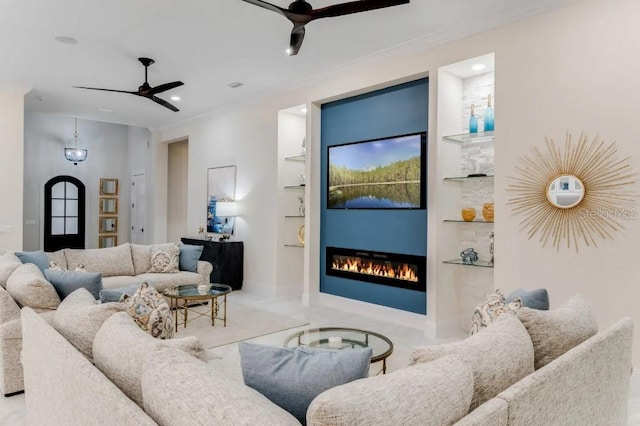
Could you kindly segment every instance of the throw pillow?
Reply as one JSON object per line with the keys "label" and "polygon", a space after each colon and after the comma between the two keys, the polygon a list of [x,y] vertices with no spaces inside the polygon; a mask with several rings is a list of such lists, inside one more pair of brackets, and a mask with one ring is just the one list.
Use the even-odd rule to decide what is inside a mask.
{"label": "throw pillow", "polygon": [[53,252],[46,252],[47,257],[49,261],[49,268],[51,269],[52,262],[58,267],[63,270],[67,269],[67,263],[65,253],[65,249],[63,249]]}
{"label": "throw pillow", "polygon": [[368,377],[372,352],[372,348],[341,350],[331,350],[302,347],[289,348],[275,347],[241,342],[238,346],[240,353],[242,371],[245,384],[261,393],[273,402],[290,413],[302,423],[306,424],[306,414],[308,406],[315,397],[327,389],[362,378]]}
{"label": "throw pillow", "polygon": [[327,390],[314,399],[307,412],[307,417],[310,423],[318,426],[341,425],[373,425],[382,423],[392,425],[452,425],[468,413],[474,388],[473,369],[454,354],[434,361],[404,368],[389,374],[376,376],[365,380],[359,380]]}
{"label": "throw pillow", "polygon": [[550,305],[549,298],[547,290],[543,288],[531,290],[529,291],[521,288],[514,291],[506,297],[507,303],[514,301],[516,298],[520,298],[522,302],[522,307],[524,307],[541,310],[548,310]]}
{"label": "throw pillow", "polygon": [[27,306],[37,311],[50,310],[56,309],[60,304],[60,299],[53,285],[47,281],[41,271],[35,264],[28,263],[18,266],[8,279],[6,287],[9,293],[20,306]]}
{"label": "throw pillow", "polygon": [[471,411],[486,401],[494,397],[498,394],[534,371],[534,349],[529,334],[523,325],[516,316],[508,315],[503,315],[481,331],[461,341],[433,346],[423,346],[415,348],[410,357],[410,365],[422,362],[429,362],[450,354],[455,354],[472,367],[474,372],[474,392],[470,408]]}
{"label": "throw pillow", "polygon": [[179,266],[180,250],[177,245],[161,245],[159,246],[152,246],[151,251],[151,269],[147,272],[156,273],[172,273],[179,272]]}
{"label": "throw pillow", "polygon": [[258,425],[301,426],[294,417],[268,400],[264,396],[239,382],[230,380],[210,365],[199,361],[176,349],[161,347],[146,355],[142,375],[142,390],[145,412],[161,425],[180,425],[198,426],[221,425],[250,426]]}
{"label": "throw pillow", "polygon": [[170,308],[164,297],[146,282],[143,282],[135,293],[131,296],[125,293],[119,301],[125,304],[126,310],[139,326],[146,332],[157,338],[163,339],[172,338],[174,331],[174,323]]}
{"label": "throw pillow", "polygon": [[[189,357],[196,357],[204,361],[208,360],[206,352],[198,338],[193,336],[181,338],[162,340],[153,338],[139,328],[129,315],[124,312],[120,312],[113,315],[106,320],[95,336],[92,349],[95,365],[117,386],[130,398],[142,407],[142,399],[141,378],[146,356],[152,353],[157,346],[170,347],[182,350]],[[181,378],[188,386],[195,376],[190,374]],[[158,369],[157,360],[155,359],[150,363],[150,368]],[[167,393],[167,387],[163,386],[162,391]],[[201,396],[199,395],[196,401],[201,401]],[[173,395],[174,389],[168,394]],[[162,370],[162,374],[169,372]]]}
{"label": "throw pillow", "polygon": [[597,322],[593,309],[589,303],[579,295],[575,295],[559,307],[548,311],[544,311],[527,308],[522,308],[518,314],[518,316],[531,336],[535,355],[535,368],[538,369],[549,363],[562,354],[596,334],[598,329]]}
{"label": "throw pillow", "polygon": [[13,254],[10,253],[0,256],[0,286],[6,289],[6,283],[11,274],[22,264]]}
{"label": "throw pillow", "polygon": [[98,272],[94,273],[86,272],[74,272],[72,271],[45,269],[45,275],[47,279],[55,288],[60,298],[64,300],[67,296],[79,288],[84,288],[90,292],[97,300],[100,296],[99,294],[102,289],[102,275]]}
{"label": "throw pillow", "polygon": [[54,328],[81,352],[91,360],[92,358],[92,348],[94,337],[104,322],[112,315],[123,310],[123,306],[118,303],[113,303],[99,304],[91,293],[84,288],[79,288],[64,299],[56,311],[52,321]]}
{"label": "throw pillow", "polygon": [[24,264],[31,263],[36,265],[41,271],[44,275],[44,270],[48,267],[49,261],[47,256],[44,251],[38,250],[40,251],[24,252],[16,252],[15,254],[20,260]]}
{"label": "throw pillow", "polygon": [[198,245],[194,245],[180,244],[179,248],[180,252],[179,257],[179,269],[184,271],[197,272],[198,262],[205,246]]}
{"label": "throw pillow", "polygon": [[103,289],[99,291],[99,296],[101,303],[115,302],[119,302],[124,294],[130,295],[134,295],[140,286],[139,284],[135,284],[125,287],[110,289]]}
{"label": "throw pillow", "polygon": [[514,314],[521,308],[522,304],[520,299],[516,298],[508,304],[505,299],[505,298],[499,289],[497,289],[494,294],[487,296],[484,302],[476,307],[473,314],[470,335],[472,335],[485,328],[492,322],[501,315],[506,314]]}

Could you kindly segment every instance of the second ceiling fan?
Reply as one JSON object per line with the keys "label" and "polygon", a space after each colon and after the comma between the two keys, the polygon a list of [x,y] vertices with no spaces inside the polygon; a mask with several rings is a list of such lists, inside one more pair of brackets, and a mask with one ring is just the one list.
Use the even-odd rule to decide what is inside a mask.
{"label": "second ceiling fan", "polygon": [[410,0],[361,0],[328,6],[323,8],[315,9],[305,0],[294,0],[286,9],[267,2],[262,0],[242,0],[244,1],[280,14],[292,22],[293,26],[291,33],[290,46],[287,52],[291,55],[296,55],[300,50],[305,34],[305,25],[313,20],[328,17],[334,17],[410,3]]}

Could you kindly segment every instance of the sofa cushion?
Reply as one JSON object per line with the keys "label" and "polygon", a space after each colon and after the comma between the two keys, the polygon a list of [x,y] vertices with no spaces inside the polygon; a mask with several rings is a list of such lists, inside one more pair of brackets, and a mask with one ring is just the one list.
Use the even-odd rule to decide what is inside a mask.
{"label": "sofa cushion", "polygon": [[263,394],[273,402],[290,413],[304,425],[308,406],[315,397],[327,389],[362,378],[368,377],[372,352],[371,348],[344,350],[317,349],[304,347],[284,348],[241,342],[238,346],[240,353],[242,371],[245,384]]}
{"label": "sofa cushion", "polygon": [[[198,338],[191,336],[175,339],[160,340],[152,337],[140,329],[126,312],[120,312],[106,320],[96,335],[93,344],[93,353],[95,365],[126,394],[139,405],[142,406],[142,394],[141,381],[144,359],[149,354],[158,346],[173,347],[184,351],[189,357],[194,356],[203,360],[207,359],[206,352]],[[174,396],[179,395],[174,389],[164,388],[162,391]],[[186,380],[184,375],[180,381],[191,382],[195,375],[189,374]],[[158,368],[155,362],[152,368]],[[168,373],[162,370],[161,374]],[[202,397],[198,394],[198,400]]]}
{"label": "sofa cushion", "polygon": [[45,269],[45,275],[48,281],[53,285],[61,299],[63,299],[79,288],[86,288],[97,300],[100,296],[99,294],[102,287],[102,277],[100,272],[78,272],[63,270],[57,270]]}
{"label": "sofa cushion", "polygon": [[6,289],[6,284],[8,279],[13,272],[22,264],[12,253],[8,253],[0,256],[0,286]]}
{"label": "sofa cushion", "polygon": [[11,296],[4,288],[0,288],[0,324],[13,320],[20,318],[20,308],[15,301]]}
{"label": "sofa cushion", "polygon": [[51,268],[52,263],[56,265],[61,269],[65,270],[68,269],[67,263],[65,255],[65,249],[63,249],[53,252],[45,252],[48,258],[49,264],[49,268]]}
{"label": "sofa cushion", "polygon": [[179,271],[179,264],[180,250],[177,245],[173,244],[169,245],[164,244],[162,245],[156,245],[151,247],[151,266],[148,272],[157,273],[174,273]]}
{"label": "sofa cushion", "polygon": [[139,275],[148,271],[151,267],[151,245],[130,244],[130,246],[134,267],[135,275]]}
{"label": "sofa cushion", "polygon": [[329,389],[313,400],[307,412],[307,419],[309,424],[321,426],[338,425],[373,425],[382,423],[392,425],[451,425],[466,415],[469,410],[474,387],[473,371],[471,367],[455,355],[449,355],[434,361],[403,368],[392,373],[356,381]]}
{"label": "sofa cushion", "polygon": [[30,263],[19,265],[7,280],[7,290],[19,305],[30,307],[37,311],[56,309],[60,303],[60,299],[53,285],[47,281],[38,267]]}
{"label": "sofa cushion", "polygon": [[61,334],[82,353],[90,359],[92,359],[92,351],[93,341],[97,332],[100,328],[105,320],[115,313],[121,311],[125,308],[119,303],[113,303],[99,304],[91,293],[84,288],[80,288],[72,293],[63,300],[55,313],[53,320],[53,327]]}
{"label": "sofa cushion", "polygon": [[67,264],[69,270],[76,270],[77,267],[83,265],[87,272],[101,272],[103,277],[122,275],[134,276],[134,270],[131,252],[129,242],[115,247],[95,249],[66,249],[65,253]]}
{"label": "sofa cushion", "polygon": [[145,411],[157,422],[162,425],[186,425],[193,426],[226,425],[242,426],[271,425],[286,426],[299,424],[293,416],[269,401],[266,397],[244,385],[228,379],[218,372],[211,366],[173,348],[158,348],[152,353],[147,354],[147,361],[144,365],[142,376],[142,388]]}
{"label": "sofa cushion", "polygon": [[198,262],[205,246],[200,245],[196,245],[180,244],[179,247],[180,252],[179,257],[179,270],[184,271],[197,272]]}
{"label": "sofa cushion", "polygon": [[543,288],[531,290],[521,288],[514,291],[505,298],[507,303],[511,302],[517,298],[520,298],[523,307],[541,310],[549,310],[549,298],[547,290]]}
{"label": "sofa cushion", "polygon": [[174,331],[174,323],[171,311],[165,298],[146,282],[143,282],[132,296],[123,292],[120,302],[126,306],[126,311],[140,327],[140,328],[154,337],[163,339],[172,338]]}
{"label": "sofa cushion", "polygon": [[508,315],[503,315],[486,328],[475,334],[461,341],[433,346],[422,346],[414,349],[410,357],[410,364],[432,361],[450,354],[456,354],[473,368],[474,374],[474,393],[471,404],[471,411],[475,408],[534,371],[534,354],[532,342],[525,328],[516,316]]}
{"label": "sofa cushion", "polygon": [[521,309],[518,315],[531,337],[535,355],[535,368],[537,369],[549,363],[559,356],[597,333],[598,327],[594,311],[590,304],[579,295],[575,295],[556,309],[545,311],[527,308]]}
{"label": "sofa cushion", "polygon": [[47,256],[45,252],[41,250],[37,251],[27,252],[16,252],[15,254],[20,260],[24,264],[31,263],[36,265],[44,275],[44,270],[48,267],[49,261]]}
{"label": "sofa cushion", "polygon": [[501,291],[498,288],[494,293],[487,296],[483,302],[475,308],[472,318],[472,323],[469,334],[473,335],[482,329],[487,327],[489,324],[502,315],[507,314],[515,315],[517,311],[521,308],[521,300],[518,298],[514,298],[513,302],[507,303],[505,298]]}

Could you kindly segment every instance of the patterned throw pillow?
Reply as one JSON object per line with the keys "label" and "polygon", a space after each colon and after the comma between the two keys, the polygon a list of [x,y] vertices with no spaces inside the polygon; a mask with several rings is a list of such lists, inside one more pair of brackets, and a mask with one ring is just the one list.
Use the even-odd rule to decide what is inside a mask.
{"label": "patterned throw pillow", "polygon": [[169,306],[163,296],[146,282],[143,282],[138,289],[133,295],[123,294],[119,302],[126,304],[126,310],[129,314],[142,329],[154,337],[162,339],[168,339],[174,336],[174,324],[171,312]]}
{"label": "patterned throw pillow", "polygon": [[154,273],[175,273],[179,272],[180,248],[176,245],[160,245],[151,247],[151,269],[147,272]]}
{"label": "patterned throw pillow", "polygon": [[516,314],[522,306],[522,300],[518,297],[514,298],[511,302],[507,303],[505,298],[499,289],[496,289],[495,293],[487,296],[484,302],[476,307],[473,314],[472,323],[470,331],[470,336],[485,328],[497,318],[501,315],[506,313],[511,314]]}

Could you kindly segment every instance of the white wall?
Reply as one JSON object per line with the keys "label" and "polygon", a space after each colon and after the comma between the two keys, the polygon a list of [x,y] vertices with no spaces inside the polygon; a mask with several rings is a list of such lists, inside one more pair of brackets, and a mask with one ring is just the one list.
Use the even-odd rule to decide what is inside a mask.
{"label": "white wall", "polygon": [[0,187],[0,224],[0,248],[18,250],[22,249],[23,229],[23,155],[24,101],[24,90],[17,91],[12,89],[0,88],[0,133],[2,137],[0,144],[0,178],[3,183]]}
{"label": "white wall", "polygon": [[85,240],[87,248],[98,248],[99,178],[115,178],[120,180],[118,223],[118,240],[120,244],[129,240],[130,216],[129,202],[130,198],[130,173],[127,159],[128,147],[128,126],[78,119],[78,129],[79,137],[88,150],[87,160],[76,165],[64,158],[64,148],[72,137],[74,132],[74,117],[33,112],[25,113],[24,131],[24,221],[35,224],[24,225],[23,250],[36,250],[42,247],[44,204],[44,184],[53,177],[60,175],[70,175],[82,181],[86,187],[85,210]]}
{"label": "white wall", "polygon": [[[495,51],[496,69],[496,177],[495,182],[496,220],[495,275],[496,287],[507,292],[518,287],[546,287],[550,291],[552,306],[556,306],[573,293],[582,293],[595,306],[601,329],[627,314],[640,324],[640,311],[636,307],[640,291],[634,280],[636,247],[640,237],[640,222],[625,223],[626,230],[615,234],[614,240],[599,242],[599,247],[582,249],[579,253],[563,249],[558,254],[550,247],[542,248],[536,240],[528,240],[507,206],[507,176],[514,176],[517,157],[526,154],[532,146],[542,146],[545,135],[562,140],[566,132],[597,134],[609,141],[617,141],[621,156],[630,155],[634,170],[640,170],[640,146],[637,142],[637,106],[634,92],[640,67],[640,39],[636,28],[640,5],[637,0],[585,0],[496,30],[438,47],[420,50],[402,57],[391,57],[377,64],[368,63],[313,84],[239,110],[214,113],[158,132],[156,141],[165,141],[188,135],[190,140],[189,215],[190,229],[203,222],[207,167],[238,164],[238,193],[244,211],[237,238],[245,241],[245,277],[248,290],[260,286],[275,287],[273,246],[276,218],[273,202],[276,192],[277,110],[303,103],[316,104],[361,93],[429,74],[431,89],[429,135],[430,162],[429,180],[439,179],[437,144],[437,67]],[[457,305],[450,303],[451,292],[437,293],[435,283],[428,283],[428,298],[438,309],[431,310],[444,318],[457,315]],[[309,245],[318,244],[317,213],[311,209],[307,237]],[[310,166],[308,185],[318,188],[318,155]],[[318,144],[320,131],[316,124],[307,130],[309,145]],[[429,238],[436,238],[441,224],[429,217]],[[640,327],[636,327],[634,360],[640,363]],[[317,276],[308,276],[308,289],[317,289]],[[318,205],[319,192],[311,189],[311,206]],[[311,256],[309,270],[318,271],[317,256]],[[429,243],[430,257],[438,244]],[[438,200],[430,188],[429,200]],[[312,115],[308,121],[317,124],[317,116]],[[310,113],[318,115],[318,108],[311,108]],[[442,268],[439,264],[429,263],[429,267]],[[162,203],[156,202],[156,209],[161,211]],[[163,161],[159,154],[156,166]]]}
{"label": "white wall", "polygon": [[188,141],[181,141],[168,144],[168,167],[167,222],[167,237],[168,241],[180,241],[180,238],[187,235],[187,212],[188,176],[188,153],[189,145]]}

